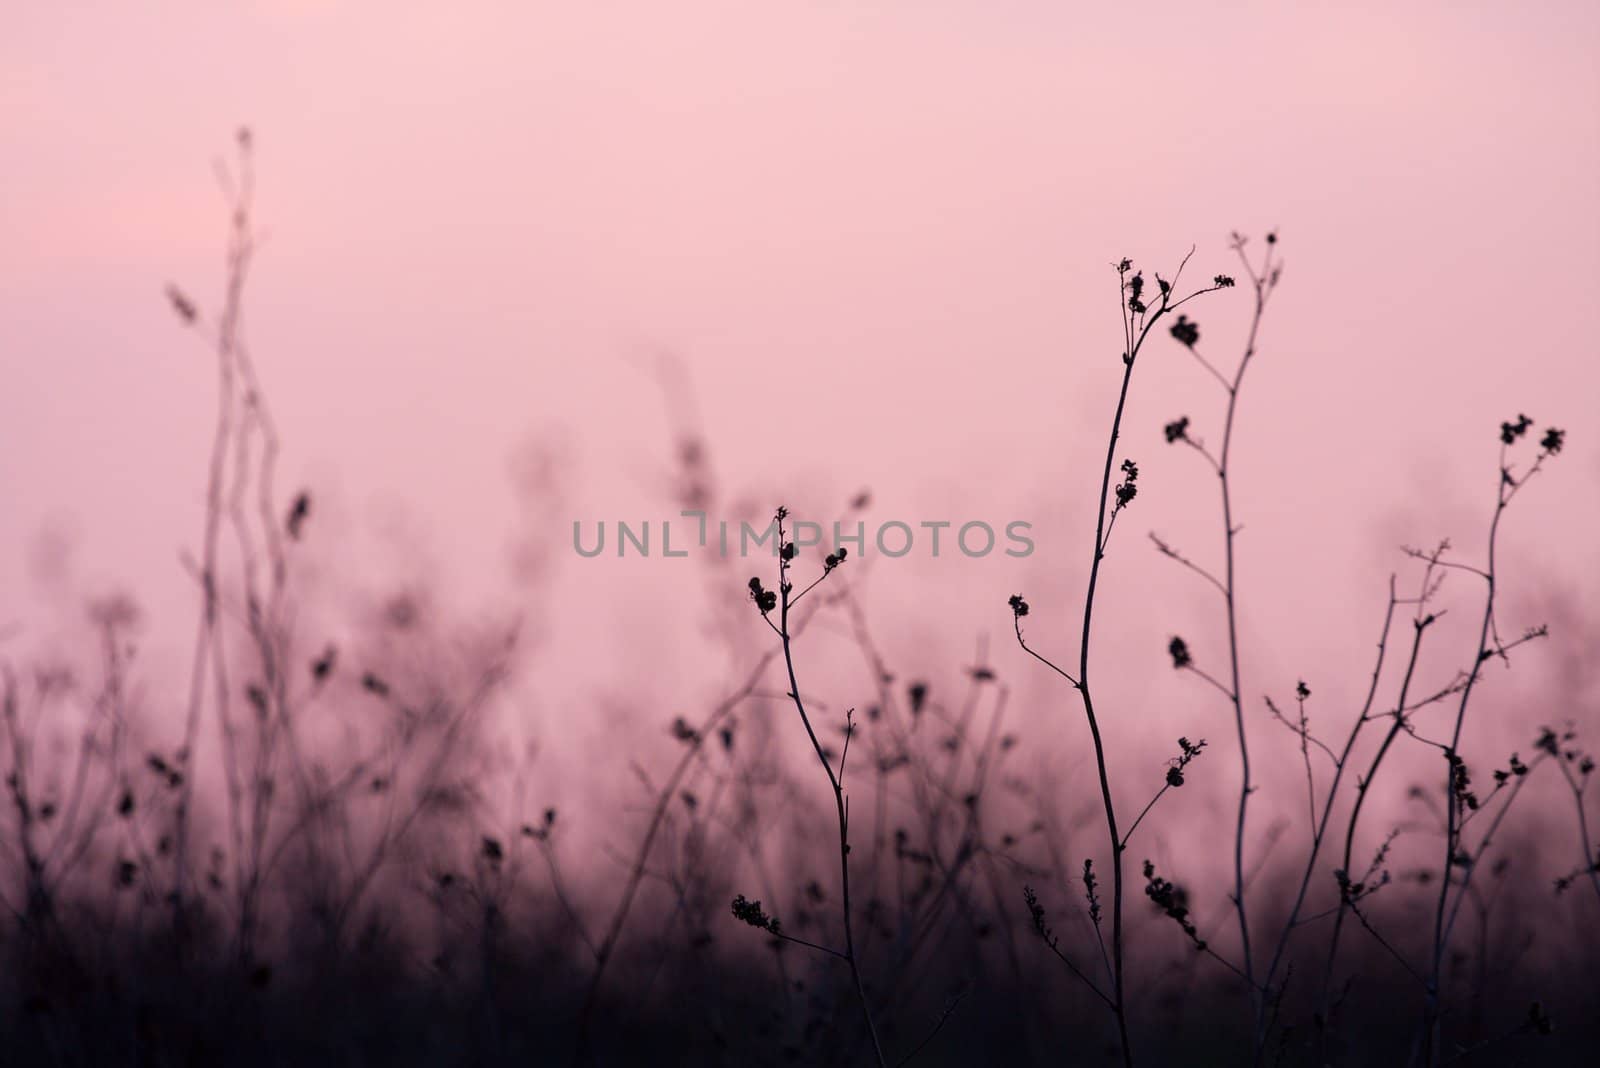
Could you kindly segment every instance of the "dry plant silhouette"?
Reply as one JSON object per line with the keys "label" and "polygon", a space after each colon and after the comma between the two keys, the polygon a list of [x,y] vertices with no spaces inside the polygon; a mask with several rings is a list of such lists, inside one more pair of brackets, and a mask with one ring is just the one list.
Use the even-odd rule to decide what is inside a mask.
{"label": "dry plant silhouette", "polygon": [[[1245,677],[1252,597],[1238,579],[1245,527],[1232,462],[1247,371],[1271,353],[1265,315],[1284,275],[1278,238],[1231,240],[1238,273],[1180,290],[1193,249],[1168,277],[1116,262],[1122,370],[1098,481],[1075,662],[1049,656],[1027,629],[1060,614],[1045,598],[1009,595],[1015,659],[995,659],[980,636],[972,663],[891,663],[869,581],[876,559],[838,546],[808,558],[777,508],[770,570],[750,576],[712,555],[697,576],[712,615],[703,632],[730,668],[704,708],[674,712],[641,695],[651,728],[591,777],[628,777],[622,807],[550,796],[534,755],[506,756],[485,725],[539,652],[519,620],[447,618],[425,589],[403,586],[363,618],[338,621],[301,565],[320,537],[317,494],[277,483],[282,444],[244,327],[246,282],[257,252],[251,134],[241,131],[223,181],[230,218],[222,301],[215,316],[177,285],[165,293],[179,326],[214,357],[217,395],[197,551],[184,559],[199,605],[186,687],[172,697],[153,693],[136,654],[145,619],[126,596],[92,600],[83,644],[98,670],[85,678],[69,655],[0,659],[0,754],[8,803],[0,820],[0,1061],[9,1064],[1226,1064],[1287,1065],[1587,1063],[1595,1042],[1600,852],[1588,818],[1595,761],[1582,746],[1586,693],[1541,685],[1539,708],[1483,703],[1486,680],[1526,644],[1567,639],[1538,620],[1512,625],[1502,578],[1501,526],[1564,449],[1565,433],[1520,414],[1504,423],[1481,555],[1408,548],[1386,588],[1374,662],[1357,708],[1324,708],[1323,683],[1343,668],[1316,663],[1271,684]],[[1220,423],[1185,414],[1164,425],[1164,441],[1192,451],[1220,489],[1220,537],[1198,550],[1151,532],[1153,548],[1218,596],[1216,625],[1143,657],[1199,685],[1165,761],[1115,746],[1104,725],[1125,714],[1094,641],[1097,607],[1120,594],[1110,560],[1115,528],[1150,497],[1122,443],[1135,369],[1168,340],[1221,390]],[[676,433],[669,497],[685,509],[754,513],[722,484],[675,359],[653,361]],[[1217,359],[1199,309],[1244,295],[1253,304],[1235,362]],[[1491,712],[1527,736],[1519,752],[1483,751],[1472,726]],[[1173,804],[1210,783],[1229,790],[1227,818]],[[1162,851],[1163,827],[1202,842],[1205,868]],[[935,619],[963,642],[995,620]],[[1060,751],[1092,755],[1092,773],[1061,768]],[[1470,611],[1469,645],[1440,622]],[[1271,767],[1292,771],[1293,790],[1277,791]],[[1406,782],[1417,756],[1430,777]],[[870,507],[862,491],[841,514]]]}

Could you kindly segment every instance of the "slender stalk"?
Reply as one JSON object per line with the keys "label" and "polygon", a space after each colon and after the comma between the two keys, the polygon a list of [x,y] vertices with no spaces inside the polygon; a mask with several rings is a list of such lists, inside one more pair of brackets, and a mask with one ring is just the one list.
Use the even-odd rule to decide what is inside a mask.
{"label": "slender stalk", "polygon": [[1258,1043],[1262,1034],[1266,1002],[1256,982],[1246,903],[1243,858],[1249,796],[1252,791],[1250,758],[1242,699],[1238,646],[1235,538],[1239,530],[1234,524],[1230,476],[1230,459],[1239,395],[1245,373],[1255,352],[1258,333],[1269,288],[1264,278],[1254,278],[1255,306],[1245,351],[1229,389],[1222,448],[1218,459],[1225,535],[1225,559],[1224,578],[1231,693],[1238,739],[1241,776],[1234,845],[1234,901],[1241,941],[1242,969],[1251,991]]}
{"label": "slender stalk", "polygon": [[[219,544],[223,519],[227,461],[236,439],[236,345],[243,290],[252,251],[247,184],[235,199],[224,304],[215,339],[218,368],[217,416],[209,460],[199,578],[202,591],[202,603],[194,647],[183,739],[179,755],[183,776],[175,817],[172,905],[181,948],[187,932],[186,907],[191,802],[196,775],[193,763],[198,740],[209,663],[215,691],[227,781],[229,823],[235,844],[236,857],[242,853],[242,831],[240,823],[241,788],[234,760],[233,727],[228,709],[229,693],[220,631]],[[249,170],[248,136],[240,133],[241,181],[246,183]],[[175,295],[174,302],[187,322],[196,322],[193,306]]]}
{"label": "slender stalk", "polygon": [[[1358,777],[1357,795],[1347,824],[1340,870],[1347,873],[1351,871],[1354,842],[1360,815],[1376,774],[1394,741],[1405,726],[1405,699],[1414,676],[1423,636],[1439,616],[1429,613],[1413,620],[1413,640],[1407,666],[1389,730],[1384,737],[1364,777]],[[1322,986],[1322,1018],[1328,1020],[1327,999],[1345,917],[1350,907],[1350,899],[1341,893],[1327,955]]]}
{"label": "slender stalk", "polygon": [[[1233,708],[1238,743],[1241,775],[1234,837],[1233,864],[1234,885],[1232,898],[1241,940],[1242,972],[1251,991],[1255,1054],[1258,1061],[1263,1047],[1268,1002],[1263,986],[1256,981],[1246,897],[1244,853],[1249,797],[1254,790],[1242,694],[1237,617],[1236,539],[1239,529],[1234,520],[1230,459],[1242,382],[1255,354],[1267,302],[1276,285],[1281,266],[1274,261],[1275,238],[1270,236],[1259,272],[1253,268],[1244,250],[1244,238],[1235,236],[1234,249],[1252,284],[1254,305],[1244,351],[1231,379],[1219,372],[1196,348],[1196,333],[1179,338],[1197,361],[1217,380],[1227,394],[1222,447],[1212,464],[1219,479],[1224,533],[1224,572],[1220,582],[1157,540],[1156,544],[1163,552],[1213,581],[1224,597],[1231,685],[1225,687],[1195,667],[1189,666],[1224,694]],[[1197,443],[1189,442],[1205,455],[1211,457]]]}
{"label": "slender stalk", "polygon": [[[888,1068],[861,975],[855,948],[850,888],[848,800],[843,787],[844,760],[842,756],[837,774],[817,736],[804,704],[796,677],[789,624],[792,588],[787,579],[789,564],[789,547],[785,544],[782,520],[784,513],[779,511],[778,539],[780,547],[779,620],[778,629],[789,686],[789,693],[833,792],[837,819],[843,926],[845,941],[844,959],[848,965],[877,1063],[882,1068]],[[849,734],[848,727],[844,754],[848,754]]]}
{"label": "slender stalk", "polygon": [[[1109,508],[1116,450],[1126,409],[1134,366],[1148,334],[1164,316],[1201,295],[1234,283],[1219,275],[1213,284],[1176,301],[1172,295],[1189,257],[1185,257],[1171,282],[1156,277],[1159,294],[1152,309],[1142,301],[1144,285],[1142,273],[1129,278],[1131,263],[1124,259],[1118,267],[1119,299],[1124,331],[1123,373],[1108,440],[1098,499],[1094,548],[1084,602],[1077,677],[1070,674],[1028,647],[1020,630],[1020,618],[1028,609],[1020,596],[1011,599],[1019,645],[1074,686],[1080,696],[1091,736],[1112,864],[1111,1004],[1117,1023],[1122,1062],[1128,1068],[1134,1063],[1127,1018],[1124,925],[1126,844],[1118,828],[1105,751],[1089,679],[1093,615],[1102,564],[1114,520],[1134,494],[1119,487],[1115,506]],[[1136,468],[1127,466],[1129,484],[1136,475]]]}
{"label": "slender stalk", "polygon": [[1134,1062],[1128,1027],[1125,996],[1124,935],[1124,844],[1118,828],[1103,744],[1089,683],[1089,667],[1093,612],[1101,562],[1104,556],[1104,539],[1107,505],[1116,448],[1137,353],[1136,348],[1127,355],[1116,409],[1109,438],[1100,492],[1095,545],[1086,594],[1081,638],[1077,690],[1080,695],[1094,746],[1097,771],[1112,858],[1113,891],[1112,914],[1112,1005],[1118,1028],[1123,1064],[1131,1067]]}
{"label": "slender stalk", "polygon": [[[1516,435],[1507,434],[1500,449],[1499,474],[1496,483],[1496,505],[1487,536],[1487,556],[1484,568],[1476,573],[1485,581],[1484,605],[1473,663],[1461,688],[1461,694],[1446,755],[1457,760],[1467,708],[1486,661],[1502,648],[1496,635],[1495,622],[1498,535],[1502,518],[1519,489],[1539,471],[1549,451],[1541,450],[1533,465],[1520,481],[1513,478],[1507,464],[1507,447]],[[1460,812],[1454,789],[1454,760],[1449,762],[1446,778],[1446,831],[1443,869],[1439,894],[1434,910],[1433,939],[1424,1010],[1424,1064],[1431,1068],[1438,1064],[1440,1055],[1440,991],[1444,952],[1448,937],[1445,919],[1451,888],[1451,873],[1458,849]]]}
{"label": "slender stalk", "polygon": [[[1274,949],[1273,954],[1262,980],[1264,989],[1269,991],[1283,962],[1292,933],[1301,922],[1301,914],[1330,821],[1342,776],[1362,729],[1370,720],[1370,711],[1374,701],[1386,656],[1388,640],[1398,599],[1395,590],[1395,579],[1391,575],[1386,610],[1378,644],[1378,653],[1365,702],[1335,762],[1334,774],[1326,793],[1320,818],[1312,825],[1313,837],[1294,900]],[[1266,1034],[1263,1028],[1258,1032],[1255,1057],[1258,1064],[1264,1055]]]}

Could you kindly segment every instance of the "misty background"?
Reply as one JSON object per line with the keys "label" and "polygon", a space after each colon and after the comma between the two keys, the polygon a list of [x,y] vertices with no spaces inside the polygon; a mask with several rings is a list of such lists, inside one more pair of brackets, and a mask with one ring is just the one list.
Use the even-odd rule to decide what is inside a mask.
{"label": "misty background", "polygon": [[[13,13],[0,59],[0,659],[96,665],[88,607],[122,595],[138,606],[133,677],[141,732],[167,746],[176,734],[199,594],[182,561],[197,551],[216,392],[216,356],[175,321],[165,285],[219,308],[228,210],[217,173],[241,124],[253,131],[259,247],[246,289],[243,329],[283,442],[277,489],[313,502],[294,560],[295,651],[308,661],[327,643],[390,665],[421,649],[443,662],[515,624],[520,649],[476,747],[488,825],[557,805],[581,841],[630,850],[643,782],[675,758],[674,718],[698,720],[775,640],[744,598],[749,575],[775,581],[773,562],[577,556],[571,527],[671,519],[693,498],[717,520],[764,519],[778,504],[826,520],[866,493],[861,521],[1032,523],[1033,556],[928,554],[883,560],[870,546],[831,580],[852,589],[899,684],[920,680],[951,706],[980,664],[1011,688],[1007,725],[1024,743],[1013,771],[1055,798],[1065,825],[1094,817],[1093,765],[1075,696],[1016,647],[1008,596],[1029,597],[1028,641],[1049,656],[1075,655],[1106,432],[1121,372],[1115,261],[1169,274],[1193,247],[1187,280],[1240,273],[1228,235],[1277,233],[1286,268],[1244,390],[1234,451],[1245,704],[1263,788],[1253,828],[1302,816],[1300,753],[1260,700],[1309,682],[1313,725],[1341,732],[1364,696],[1391,571],[1408,593],[1419,571],[1399,550],[1449,539],[1478,563],[1496,488],[1499,424],[1522,413],[1569,432],[1566,448],[1519,498],[1502,531],[1500,628],[1508,637],[1547,622],[1552,636],[1489,668],[1467,732],[1475,768],[1529,752],[1539,724],[1594,724],[1600,583],[1600,369],[1594,335],[1600,264],[1600,10],[1583,3],[1195,7],[929,3],[487,5],[475,14],[302,2],[168,5],[162,18],[110,4]],[[1215,845],[1237,797],[1230,710],[1216,693],[1170,669],[1166,642],[1182,633],[1204,667],[1226,656],[1216,593],[1152,548],[1150,530],[1210,567],[1222,551],[1214,475],[1161,431],[1180,415],[1209,443],[1220,439],[1224,396],[1163,328],[1142,355],[1118,453],[1140,463],[1140,495],[1120,520],[1103,575],[1094,660],[1120,807],[1143,804],[1180,735],[1211,738],[1182,804],[1158,810],[1140,845],[1199,884],[1223,870]],[[801,676],[832,724],[874,700],[875,679],[843,619],[804,636]],[[1476,646],[1477,580],[1454,574],[1418,678],[1443,687]],[[776,671],[751,709],[798,764],[800,804],[830,805]],[[1244,287],[1189,305],[1208,359],[1233,366],[1251,310]],[[1418,747],[1382,785],[1362,843],[1417,817],[1406,790],[1439,759]],[[1539,817],[1562,787],[1549,775],[1515,819],[1530,842],[1555,842],[1549,876],[1571,867],[1570,811]],[[608,894],[606,848],[581,847],[567,860],[581,889]]]}

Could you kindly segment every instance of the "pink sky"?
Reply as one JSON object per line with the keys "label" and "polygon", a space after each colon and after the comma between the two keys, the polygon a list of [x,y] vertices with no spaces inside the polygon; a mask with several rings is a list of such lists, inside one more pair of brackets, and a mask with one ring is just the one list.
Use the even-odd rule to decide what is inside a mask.
{"label": "pink sky", "polygon": [[[214,368],[160,299],[169,279],[216,305],[225,217],[209,166],[242,121],[256,130],[263,248],[248,298],[248,331],[287,442],[285,480],[318,493],[319,562],[357,563],[338,598],[413,570],[444,588],[454,608],[522,607],[545,620],[549,670],[531,684],[539,708],[572,708],[650,687],[658,719],[714,693],[721,665],[697,660],[700,572],[659,561],[576,560],[567,548],[570,521],[665,515],[671,423],[639,356],[666,348],[684,359],[719,472],[745,495],[823,510],[870,485],[881,518],[1033,520],[1041,550],[1035,558],[885,562],[870,589],[886,646],[912,670],[932,670],[989,630],[997,663],[1022,674],[1003,599],[1028,591],[1047,647],[1074,643],[1093,487],[1119,368],[1113,259],[1166,269],[1195,243],[1195,278],[1233,269],[1225,235],[1280,228],[1288,270],[1247,389],[1238,454],[1254,693],[1324,663],[1354,689],[1366,665],[1395,544],[1451,536],[1473,553],[1493,494],[1496,425],[1520,410],[1569,429],[1571,445],[1509,526],[1510,585],[1534,601],[1509,626],[1534,622],[1551,587],[1592,605],[1600,569],[1600,366],[1595,336],[1600,267],[1600,9],[1587,3],[1389,5],[954,3],[387,5],[300,3],[28,6],[10,16],[0,49],[0,618],[37,638],[78,610],[30,575],[41,529],[71,533],[74,590],[130,589],[146,607],[149,670],[180,664],[194,604],[176,555],[197,533]],[[1154,667],[1169,628],[1204,634],[1213,604],[1142,542],[1152,527],[1200,553],[1215,552],[1212,489],[1192,457],[1161,444],[1160,424],[1184,412],[1215,431],[1220,408],[1202,373],[1163,337],[1140,372],[1125,448],[1146,469],[1144,491],[1114,552],[1104,655]],[[1165,676],[1125,683],[1161,738],[1222,716]],[[510,482],[510,457],[529,440],[560,451],[560,509],[523,512]],[[553,545],[560,568],[535,595],[506,584],[503,556],[518,535]],[[1241,334],[1243,293],[1197,311],[1218,359]],[[529,732],[577,748],[598,731],[539,722]]]}

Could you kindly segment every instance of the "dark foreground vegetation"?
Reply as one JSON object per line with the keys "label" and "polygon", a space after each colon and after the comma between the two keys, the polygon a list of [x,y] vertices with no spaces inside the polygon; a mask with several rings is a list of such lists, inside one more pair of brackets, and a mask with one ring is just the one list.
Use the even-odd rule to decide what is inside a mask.
{"label": "dark foreground vegetation", "polygon": [[[1247,1064],[1298,1065],[1591,1064],[1600,1041],[1600,873],[1587,808],[1593,775],[1586,653],[1539,708],[1484,704],[1483,677],[1562,639],[1539,620],[1511,620],[1496,558],[1501,526],[1560,503],[1535,498],[1566,444],[1564,430],[1508,412],[1472,548],[1416,547],[1373,600],[1373,654],[1358,707],[1322,707],[1316,685],[1242,680],[1231,450],[1237,410],[1281,269],[1276,238],[1235,239],[1226,274],[1115,263],[1125,344],[1103,467],[1082,477],[1100,503],[1082,547],[1088,589],[1071,605],[997,589],[995,611],[1015,633],[1005,662],[1057,688],[1049,715],[1021,714],[996,649],[927,679],[884,659],[849,551],[797,551],[778,507],[779,552],[756,576],[712,565],[733,673],[710,706],[663,723],[674,748],[594,772],[636,778],[638,802],[612,815],[547,808],[518,760],[497,762],[483,725],[517,671],[523,637],[516,624],[441,624],[402,595],[329,641],[295,582],[296,557],[317,531],[313,496],[275,483],[279,440],[240,322],[254,244],[249,134],[240,133],[224,301],[214,317],[176,286],[167,295],[179,322],[215,354],[219,404],[192,575],[200,607],[187,688],[151,694],[137,670],[138,608],[116,597],[89,606],[95,651],[17,662],[2,655],[4,806],[0,834],[0,1065],[557,1064]],[[1140,492],[1138,464],[1121,450],[1123,414],[1147,346],[1194,357],[1218,390],[1164,430],[1219,489],[1214,552],[1153,540],[1156,553],[1216,594],[1216,630],[1203,643],[1176,636],[1151,659],[1188,676],[1228,729],[1175,739],[1165,766],[1136,766],[1102,736],[1094,638],[1096,602],[1118,594],[1100,566],[1115,551],[1151,551],[1127,529]],[[1181,792],[1208,778],[1233,792],[1222,821],[1187,812],[1181,833],[1204,835],[1218,861],[1199,874],[1165,868],[1151,842]],[[1196,320],[1209,300],[1253,301],[1248,336],[1213,347]],[[1062,731],[1085,756],[1068,775],[1029,759],[1020,723]],[[703,508],[712,492],[702,445],[686,432],[679,458],[683,505]],[[1474,751],[1472,723],[1489,713],[1519,723],[1526,742],[1514,752]],[[856,673],[808,671],[813,636],[825,625],[854,651]],[[1445,613],[1474,620],[1446,675],[1428,657]],[[1040,648],[1028,627],[1043,617],[1082,619],[1072,650]],[[1368,797],[1417,766],[1400,825]],[[1303,767],[1304,792],[1266,791],[1261,767]],[[514,784],[503,797],[484,786],[491,767]]]}

